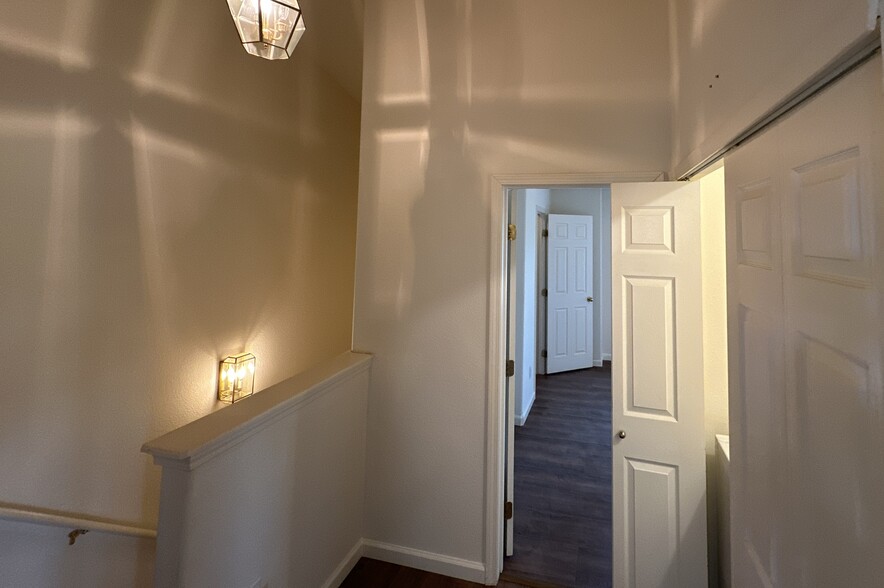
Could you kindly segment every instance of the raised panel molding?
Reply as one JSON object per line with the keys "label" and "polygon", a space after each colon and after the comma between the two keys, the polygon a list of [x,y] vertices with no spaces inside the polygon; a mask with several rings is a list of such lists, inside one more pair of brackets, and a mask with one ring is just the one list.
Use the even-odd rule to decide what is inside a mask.
{"label": "raised panel molding", "polygon": [[624,217],[623,230],[623,252],[634,250],[649,252],[674,253],[674,211],[672,207],[625,207],[622,212]]}
{"label": "raised panel molding", "polygon": [[584,247],[574,249],[575,265],[574,270],[575,280],[574,291],[584,293],[588,291],[589,283],[587,272],[587,267],[588,249]]}
{"label": "raised panel molding", "polygon": [[567,288],[568,250],[563,247],[557,247],[554,252],[554,258],[556,281],[556,292],[566,292]]}
{"label": "raised panel molding", "polygon": [[765,313],[739,305],[739,339],[741,346],[739,350],[740,389],[738,397],[741,401],[742,421],[750,427],[742,437],[742,477],[745,493],[741,500],[752,508],[742,522],[744,531],[743,544],[761,585],[772,586],[772,565],[775,549],[774,530],[770,523],[774,518],[774,505],[770,498],[776,495],[774,463],[776,450],[779,440],[775,432],[780,424],[773,420],[778,411],[774,405],[780,392],[774,368],[775,349],[773,342],[775,320]]}
{"label": "raised panel molding", "polygon": [[[880,556],[881,459],[869,455],[880,455],[881,391],[877,378],[867,362],[823,341],[799,331],[794,337],[796,347],[794,413],[790,419],[794,439],[790,447],[790,458],[796,473],[797,500],[814,516],[798,519],[798,536],[817,537],[802,556],[802,566],[808,578],[821,579],[821,585],[832,586],[839,576],[855,578],[858,571],[855,552],[843,548],[852,541],[864,558]],[[847,580],[843,585],[880,585],[880,576],[872,583]],[[868,538],[854,538],[858,532],[868,532]]]}
{"label": "raised panel molding", "polygon": [[793,264],[795,274],[855,287],[870,287],[869,269],[863,248],[862,195],[859,174],[860,150],[853,148],[805,164],[792,170],[794,199],[792,210],[794,231]]}
{"label": "raised panel molding", "polygon": [[738,260],[740,264],[771,270],[773,266],[771,251],[771,229],[776,226],[772,208],[773,192],[770,178],[739,187],[739,194],[737,198],[736,223],[737,248]]}
{"label": "raised panel molding", "polygon": [[623,339],[627,350],[623,367],[625,389],[626,415],[673,421],[677,421],[678,415],[676,364],[676,329],[674,300],[675,292],[675,279],[670,277],[649,277],[623,276],[623,289],[625,318],[624,325],[625,331]]}
{"label": "raised panel molding", "polygon": [[[671,569],[670,562],[678,561],[680,515],[678,505],[679,473],[677,465],[651,462],[627,457],[624,464],[626,469],[625,500],[625,535],[628,571],[627,578],[631,587],[657,586],[674,586],[678,573],[678,569]],[[652,577],[642,577],[642,570],[653,573]],[[635,566],[636,561],[642,561],[642,566]]]}

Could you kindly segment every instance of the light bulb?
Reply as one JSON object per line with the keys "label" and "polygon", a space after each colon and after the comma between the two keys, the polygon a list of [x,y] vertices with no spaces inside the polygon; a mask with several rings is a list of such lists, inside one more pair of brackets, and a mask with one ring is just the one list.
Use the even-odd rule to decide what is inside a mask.
{"label": "light bulb", "polygon": [[244,369],[240,369],[237,373],[237,375],[238,379],[242,380],[245,376],[245,371]]}
{"label": "light bulb", "polygon": [[226,369],[222,369],[221,373],[221,377],[222,381],[225,381],[227,378],[227,371]]}
{"label": "light bulb", "polygon": [[248,366],[249,372],[253,374],[255,371],[255,367],[254,363],[249,363]]}

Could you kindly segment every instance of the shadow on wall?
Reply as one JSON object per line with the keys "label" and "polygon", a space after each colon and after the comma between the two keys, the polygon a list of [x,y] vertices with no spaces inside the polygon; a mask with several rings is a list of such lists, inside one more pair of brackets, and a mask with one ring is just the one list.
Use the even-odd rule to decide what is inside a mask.
{"label": "shadow on wall", "polygon": [[666,51],[649,54],[647,47],[668,48],[665,20],[666,4],[647,1],[638,6],[582,0],[429,2],[425,0],[383,0],[367,4],[363,144],[361,164],[359,235],[354,346],[375,353],[369,421],[368,494],[368,537],[476,562],[483,558],[487,324],[490,243],[488,225],[491,175],[504,173],[647,170],[668,168],[670,104]]}
{"label": "shadow on wall", "polygon": [[358,150],[359,104],[317,59],[317,42],[308,33],[289,62],[266,62],[243,52],[224,2],[37,0],[5,7],[0,32],[0,165],[4,186],[0,204],[0,308],[0,351],[11,371],[0,395],[0,501],[78,512],[152,525],[157,513],[158,472],[138,450],[144,441],[217,408],[213,393],[218,358],[248,348],[259,356],[258,388],[266,387],[350,346]]}

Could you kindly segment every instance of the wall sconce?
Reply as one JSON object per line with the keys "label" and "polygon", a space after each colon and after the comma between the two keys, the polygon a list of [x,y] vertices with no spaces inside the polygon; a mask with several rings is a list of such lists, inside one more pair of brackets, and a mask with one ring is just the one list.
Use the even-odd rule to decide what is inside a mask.
{"label": "wall sconce", "polygon": [[256,357],[249,352],[234,356],[230,356],[221,361],[218,388],[218,399],[224,402],[234,403],[253,394],[254,390],[254,377],[256,366]]}
{"label": "wall sconce", "polygon": [[289,58],[306,30],[302,13],[297,0],[228,0],[228,4],[243,46],[248,53],[270,60]]}

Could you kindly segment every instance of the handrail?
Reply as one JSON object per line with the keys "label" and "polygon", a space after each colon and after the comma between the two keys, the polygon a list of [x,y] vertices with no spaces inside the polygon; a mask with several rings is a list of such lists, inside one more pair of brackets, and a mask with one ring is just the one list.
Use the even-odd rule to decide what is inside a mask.
{"label": "handrail", "polygon": [[73,529],[68,536],[72,545],[78,536],[90,531],[101,532],[119,535],[153,539],[158,535],[155,529],[134,526],[119,522],[106,519],[95,518],[85,515],[36,508],[28,506],[0,503],[0,520],[32,523]]}

